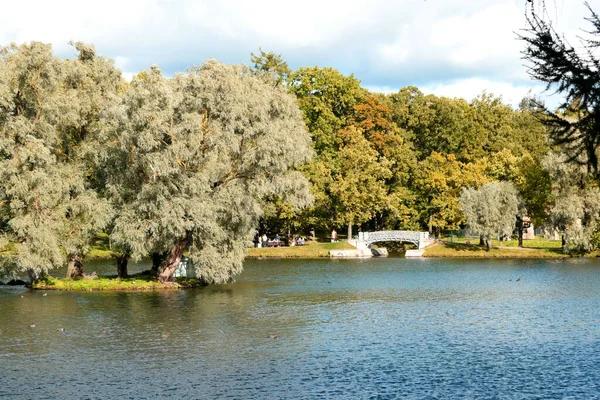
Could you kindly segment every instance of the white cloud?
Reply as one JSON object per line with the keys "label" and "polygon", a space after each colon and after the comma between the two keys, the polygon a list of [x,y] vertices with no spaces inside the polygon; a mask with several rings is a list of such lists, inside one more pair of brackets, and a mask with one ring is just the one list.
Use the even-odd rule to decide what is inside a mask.
{"label": "white cloud", "polygon": [[[84,2],[72,0],[24,0],[4,3],[0,19],[0,44],[38,40],[52,43],[58,54],[71,57],[74,53],[67,45],[68,40],[81,40],[95,44],[99,53],[115,59],[117,65],[131,75],[155,62],[170,74],[213,57],[226,62],[249,62],[249,52],[261,48],[282,53],[292,66],[310,65],[331,66],[345,73],[353,72],[366,86],[396,88],[410,84],[449,95],[470,97],[483,89],[501,95],[508,100],[521,96],[531,84],[520,59],[523,43],[517,40],[515,33],[525,26],[524,11],[525,0],[306,0],[300,3],[275,0],[110,0]],[[587,14],[581,0],[554,0],[549,10],[550,16],[558,22],[558,29],[573,36]],[[600,12],[600,0],[592,0],[591,6]]]}
{"label": "white cloud", "polygon": [[477,78],[468,78],[446,83],[428,85],[420,88],[425,94],[434,94],[438,96],[463,98],[470,101],[484,92],[501,97],[504,103],[512,105],[514,107],[518,106],[519,102],[526,96],[538,96],[545,99],[546,95],[542,94],[543,88],[538,85],[518,85],[507,82],[500,82]]}

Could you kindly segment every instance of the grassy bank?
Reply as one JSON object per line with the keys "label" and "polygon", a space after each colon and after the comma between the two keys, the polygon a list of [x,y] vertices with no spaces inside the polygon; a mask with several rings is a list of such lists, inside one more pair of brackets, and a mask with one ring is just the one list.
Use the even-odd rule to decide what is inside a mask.
{"label": "grassy bank", "polygon": [[249,248],[247,254],[247,258],[314,258],[329,257],[329,251],[333,250],[356,249],[346,242],[327,243],[325,242],[308,242],[303,246],[261,248]]}
{"label": "grassy bank", "polygon": [[564,253],[560,248],[560,241],[558,247],[548,243],[541,241],[537,243],[526,243],[525,245],[530,247],[519,248],[516,243],[514,245],[505,243],[500,247],[495,247],[488,251],[486,249],[475,244],[457,243],[456,241],[452,243],[448,242],[437,243],[425,249],[423,256],[426,257],[483,258],[562,258],[570,256]]}
{"label": "grassy bank", "polygon": [[125,291],[148,290],[166,290],[201,287],[206,285],[197,279],[179,278],[175,278],[175,282],[166,283],[162,284],[156,280],[155,276],[148,273],[142,273],[130,277],[121,279],[114,276],[107,276],[92,278],[78,278],[74,279],[47,277],[35,283],[32,288],[40,290],[90,291]]}
{"label": "grassy bank", "polygon": [[[551,240],[541,237],[537,237],[534,239],[523,241],[523,248],[530,249],[561,249],[562,244],[561,240]],[[443,241],[447,243],[458,244],[479,244],[479,238],[477,237],[463,238],[453,237],[455,238],[445,238]],[[518,240],[514,239],[501,242],[497,240],[492,240],[492,244],[497,247],[518,247]]]}

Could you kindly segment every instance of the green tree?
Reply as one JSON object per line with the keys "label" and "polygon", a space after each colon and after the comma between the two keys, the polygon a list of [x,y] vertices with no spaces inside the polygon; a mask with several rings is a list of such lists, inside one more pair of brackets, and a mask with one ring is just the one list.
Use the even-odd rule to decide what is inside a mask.
{"label": "green tree", "polygon": [[348,239],[352,238],[352,225],[364,223],[373,218],[376,212],[380,211],[385,202],[386,193],[385,180],[391,176],[391,172],[389,168],[389,162],[384,158],[380,158],[378,152],[373,149],[361,130],[352,126],[339,132],[338,137],[340,150],[335,161],[335,168],[331,171],[333,178],[329,187],[329,191],[336,205],[338,221],[347,225],[348,229]]}
{"label": "green tree", "polygon": [[336,137],[338,132],[350,125],[355,112],[355,106],[360,104],[366,93],[364,89],[360,87],[360,81],[353,76],[345,76],[333,68],[302,67],[292,73],[289,80],[289,91],[297,97],[298,104],[304,116],[304,120],[313,140],[315,150],[318,156],[324,153],[336,151],[338,142]]}
{"label": "green tree", "polygon": [[487,182],[488,178],[485,173],[487,166],[485,162],[463,164],[452,154],[445,156],[434,151],[429,157],[419,164],[419,168],[414,171],[414,178],[413,187],[418,200],[418,209],[421,213],[422,224],[429,227],[430,232],[436,231],[438,235],[442,229],[457,229],[464,221],[464,216],[459,206],[459,197],[463,188],[468,187],[478,187]]}
{"label": "green tree", "polygon": [[498,236],[510,235],[514,229],[519,206],[518,192],[512,183],[506,182],[490,182],[477,189],[471,188],[472,189],[463,188],[459,201],[462,210],[466,217],[467,225],[472,232],[484,236],[487,249],[491,249],[491,237]]}
{"label": "green tree", "polygon": [[272,51],[267,53],[259,48],[259,55],[251,53],[251,62],[253,65],[254,74],[258,77],[275,86],[287,83],[291,72],[287,62],[285,62],[280,54],[276,54]]}

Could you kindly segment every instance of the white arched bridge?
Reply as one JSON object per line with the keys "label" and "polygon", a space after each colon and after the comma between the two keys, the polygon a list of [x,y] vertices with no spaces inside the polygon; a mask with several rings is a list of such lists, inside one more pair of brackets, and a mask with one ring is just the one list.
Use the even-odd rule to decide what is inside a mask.
{"label": "white arched bridge", "polygon": [[377,231],[375,232],[359,232],[357,242],[357,248],[364,246],[367,247],[374,243],[381,242],[393,242],[391,241],[399,242],[412,243],[416,245],[419,250],[431,244],[434,240],[430,238],[429,232],[403,231]]}
{"label": "white arched bridge", "polygon": [[422,256],[424,249],[435,241],[430,236],[428,232],[405,231],[377,231],[375,232],[359,232],[358,236],[347,242],[357,248],[354,250],[330,250],[330,257],[372,257],[373,255],[382,256],[387,255],[387,250],[383,249],[371,249],[372,244],[380,242],[398,242],[413,243],[417,248],[417,250],[406,250],[406,257]]}

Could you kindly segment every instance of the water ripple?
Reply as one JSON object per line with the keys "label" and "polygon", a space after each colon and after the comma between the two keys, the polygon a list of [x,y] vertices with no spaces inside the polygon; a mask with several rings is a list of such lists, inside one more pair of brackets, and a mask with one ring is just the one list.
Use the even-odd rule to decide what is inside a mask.
{"label": "water ripple", "polygon": [[599,399],[600,395],[600,266],[595,260],[556,262],[525,260],[411,260],[392,259],[331,262],[318,260],[250,261],[237,283],[181,292],[131,293],[76,293],[54,292],[43,298],[40,293],[0,288],[0,398],[212,398],[421,399]]}

